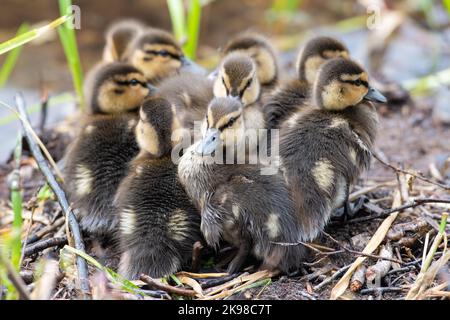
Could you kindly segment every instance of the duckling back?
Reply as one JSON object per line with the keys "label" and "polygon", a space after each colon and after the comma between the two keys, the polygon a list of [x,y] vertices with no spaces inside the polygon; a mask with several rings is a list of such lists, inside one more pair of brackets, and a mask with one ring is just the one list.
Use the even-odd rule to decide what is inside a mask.
{"label": "duckling back", "polygon": [[143,104],[140,110],[140,119],[135,132],[140,149],[140,154],[133,160],[131,169],[119,187],[115,200],[115,204],[120,221],[120,227],[117,233],[120,240],[121,258],[119,272],[127,278],[137,278],[142,272],[155,277],[160,277],[179,271],[191,256],[194,243],[200,239],[199,220],[199,214],[182,187],[177,176],[177,168],[170,156],[172,147],[171,134],[177,120],[169,102],[163,98],[158,96],[147,99]]}
{"label": "duckling back", "polygon": [[121,180],[126,176],[129,161],[135,157],[139,150],[134,134],[134,129],[137,123],[137,114],[124,114],[119,116],[105,115],[90,119],[82,126],[78,137],[70,146],[66,156],[66,163],[64,171],[64,175],[67,182],[67,191],[70,200],[79,213],[79,221],[82,229],[101,238],[110,238],[112,232],[117,226],[118,222],[117,218],[113,213],[112,200]]}
{"label": "duckling back", "polygon": [[181,186],[176,174],[177,169],[169,157],[154,160],[150,157],[144,157],[135,160],[129,173],[120,185],[115,202],[120,219],[119,238],[122,255],[120,260],[119,273],[129,279],[137,279],[142,272],[153,277],[162,277],[178,271],[188,262],[192,255],[193,244],[200,239],[199,224],[200,216]]}

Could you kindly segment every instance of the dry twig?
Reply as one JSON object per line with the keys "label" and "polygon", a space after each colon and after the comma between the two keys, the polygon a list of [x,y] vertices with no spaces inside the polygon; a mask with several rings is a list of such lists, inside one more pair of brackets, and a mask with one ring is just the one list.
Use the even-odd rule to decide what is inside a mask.
{"label": "dry twig", "polygon": [[[68,202],[64,192],[57,181],[42,153],[39,146],[30,132],[29,127],[29,122],[24,100],[22,95],[20,94],[15,97],[17,110],[21,116],[21,120],[24,130],[25,135],[31,151],[38,164],[40,170],[46,179],[48,184],[55,194],[62,209],[65,214],[66,220],[70,226],[71,231],[75,242],[75,248],[85,253],[84,244],[79,227],[78,223]],[[77,268],[81,291],[86,298],[90,291],[89,286],[88,274],[86,261],[77,255]]]}

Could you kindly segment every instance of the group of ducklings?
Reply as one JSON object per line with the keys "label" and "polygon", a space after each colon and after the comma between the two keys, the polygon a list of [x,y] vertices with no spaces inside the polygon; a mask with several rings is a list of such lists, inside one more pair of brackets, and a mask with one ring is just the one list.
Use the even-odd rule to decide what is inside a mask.
{"label": "group of ducklings", "polygon": [[[337,40],[327,37],[314,38],[305,43],[296,60],[297,78],[281,82],[276,52],[266,37],[252,33],[243,33],[224,45],[222,58],[216,70],[209,74],[185,57],[180,46],[168,32],[131,20],[124,20],[112,26],[107,32],[103,59],[90,73],[86,82],[87,110],[81,120],[78,135],[68,148],[64,163],[64,172],[69,199],[76,210],[81,228],[87,233],[117,248],[120,255],[119,274],[134,280],[143,272],[157,278],[178,271],[191,259],[194,243],[201,241],[216,249],[223,240],[236,247],[237,253],[228,265],[228,273],[239,271],[250,254],[261,262],[260,268],[285,272],[297,268],[305,258],[305,248],[297,243],[313,240],[322,231],[334,210],[348,207],[349,188],[369,165],[378,122],[377,113],[371,101],[387,102],[383,95],[369,85],[367,72],[350,58],[347,48]],[[269,175],[261,175],[262,163],[226,164],[208,161],[206,157],[225,147],[236,147],[246,129],[279,129],[279,171]],[[182,151],[178,163],[173,162],[173,150],[180,141],[180,132],[193,133],[195,121],[202,121],[202,137]],[[237,139],[225,139],[230,134]]]}

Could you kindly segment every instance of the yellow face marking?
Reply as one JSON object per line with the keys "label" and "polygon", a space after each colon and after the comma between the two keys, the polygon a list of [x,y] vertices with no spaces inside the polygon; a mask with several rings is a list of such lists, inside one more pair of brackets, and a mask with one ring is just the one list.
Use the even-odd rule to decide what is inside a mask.
{"label": "yellow face marking", "polygon": [[160,150],[159,147],[159,140],[158,135],[156,131],[153,126],[146,122],[140,120],[136,127],[136,135],[138,144],[142,150],[146,151],[153,155],[159,155]]}
{"label": "yellow face marking", "polygon": [[322,55],[326,57],[327,59],[338,58],[336,57],[348,58],[349,56],[347,51],[333,50],[326,50],[322,52]]}
{"label": "yellow face marking", "polygon": [[[217,123],[214,124],[214,127],[218,129],[229,122],[231,118],[235,118],[236,119],[241,115],[241,111],[240,110],[236,110],[238,111],[235,111],[225,115],[218,120]],[[238,122],[234,122],[236,123],[229,128],[233,128],[236,124]],[[211,125],[213,123],[210,123],[210,127]]]}
{"label": "yellow face marking", "polygon": [[321,93],[322,97],[322,103],[324,108],[328,110],[335,110],[337,111],[345,109],[346,107],[355,105],[359,103],[363,98],[367,92],[368,88],[362,85],[358,86],[348,83],[344,83],[338,80],[334,80],[323,88]]}
{"label": "yellow face marking", "polygon": [[92,192],[92,185],[94,178],[90,169],[83,165],[80,164],[76,166],[75,179],[74,178],[76,192],[78,196],[84,196]]}
{"label": "yellow face marking", "polygon": [[142,72],[147,80],[152,81],[156,79],[161,79],[169,76],[175,73],[181,66],[181,61],[170,56],[165,56],[149,54],[146,53],[145,50],[154,50],[156,51],[165,50],[173,54],[179,54],[174,47],[166,45],[145,45],[143,50],[139,49],[134,51],[130,59],[131,64],[137,68]]}
{"label": "yellow face marking", "polygon": [[318,55],[313,55],[315,56],[308,57],[306,61],[305,62],[305,77],[307,81],[310,85],[314,83],[319,67],[326,61],[322,57]]}
{"label": "yellow face marking", "polygon": [[270,239],[274,239],[277,237],[278,237],[280,230],[279,220],[279,216],[277,214],[273,213],[271,213],[268,218],[265,224],[266,227],[268,232],[269,236]]}
{"label": "yellow face marking", "polygon": [[[149,93],[149,89],[145,88],[140,85],[130,86],[132,85],[118,85],[114,79],[106,82],[100,87],[98,101],[101,110],[106,113],[118,113],[130,111],[138,107]],[[118,81],[128,81],[132,79],[118,77]],[[115,91],[120,90],[120,94]]]}
{"label": "yellow face marking", "polygon": [[316,183],[319,187],[321,189],[325,192],[330,192],[330,187],[332,186],[334,177],[334,168],[330,161],[328,159],[324,159],[316,162],[312,170],[312,174]]}

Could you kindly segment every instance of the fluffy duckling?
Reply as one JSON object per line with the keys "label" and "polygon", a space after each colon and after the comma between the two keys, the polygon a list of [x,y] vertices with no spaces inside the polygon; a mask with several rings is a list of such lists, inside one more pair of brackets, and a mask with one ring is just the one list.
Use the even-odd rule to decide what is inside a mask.
{"label": "fluffy duckling", "polygon": [[176,76],[171,77],[161,82],[158,86],[159,94],[170,102],[175,111],[176,116],[179,120],[181,127],[190,130],[191,134],[194,132],[194,121],[202,121],[206,112],[209,103],[213,97],[213,82],[202,75],[190,73],[182,73]]}
{"label": "fluffy duckling", "polygon": [[129,64],[118,62],[105,64],[101,63],[96,65],[87,75],[84,89],[86,98],[87,112],[91,114],[116,114],[138,110],[144,98],[148,94],[150,90],[155,90],[155,88],[147,83],[143,74],[137,69]]}
{"label": "fluffy duckling", "polygon": [[282,246],[276,242],[295,243],[302,237],[288,189],[281,174],[271,175],[261,175],[261,165],[220,164],[221,161],[211,161],[211,155],[224,147],[235,148],[238,141],[229,137],[240,137],[243,124],[243,106],[238,100],[230,98],[214,98],[208,108],[207,116],[205,120],[206,132],[203,139],[187,149],[181,158],[178,167],[178,176],[186,191],[201,212],[201,230],[206,241],[211,247],[217,247],[220,240],[224,239],[238,248],[238,252],[228,267],[228,272],[233,273],[240,269],[248,255],[252,254],[262,261],[261,269],[285,271],[297,267],[304,257],[304,246]]}
{"label": "fluffy duckling", "polygon": [[127,55],[127,61],[143,72],[145,76],[150,83],[155,84],[166,78],[170,77],[181,72],[186,72],[204,75],[206,71],[190,60],[186,58],[179,44],[170,33],[160,29],[154,28],[147,28],[136,37],[129,47]]}
{"label": "fluffy duckling", "polygon": [[129,49],[130,44],[139,34],[143,32],[145,28],[145,24],[137,20],[133,19],[126,19],[115,22],[107,29],[105,36],[106,40],[106,44],[103,53],[103,61],[106,62],[122,61],[125,60],[125,55]]}
{"label": "fluffy duckling", "polygon": [[264,89],[270,89],[276,86],[279,76],[278,74],[279,70],[277,58],[275,50],[268,40],[263,36],[259,34],[250,32],[246,32],[233,38],[227,43],[223,50],[224,57],[232,52],[240,52],[248,55],[255,61],[257,68],[257,74],[259,82]]}
{"label": "fluffy duckling", "polygon": [[348,58],[349,54],[347,49],[342,43],[335,39],[330,37],[321,36],[313,38],[307,42],[299,53],[297,59],[296,68],[298,73],[297,78],[290,80],[279,87],[268,100],[264,107],[264,112],[268,129],[279,128],[280,124],[300,107],[308,103],[312,86],[320,66],[329,59],[339,57]]}
{"label": "fluffy duckling", "polygon": [[312,240],[321,232],[328,221],[333,210],[341,206],[347,200],[350,185],[354,183],[362,171],[370,166],[371,152],[376,134],[378,122],[378,117],[374,105],[369,101],[386,102],[385,98],[376,90],[369,86],[368,75],[361,66],[350,60],[342,58],[336,58],[330,60],[321,66],[314,84],[312,102],[310,106],[301,108],[286,121],[280,131],[280,155],[284,176],[291,190],[294,203],[303,227],[303,233],[307,236],[307,240]]}
{"label": "fluffy duckling", "polygon": [[240,52],[232,52],[225,57],[220,65],[218,75],[214,82],[213,91],[215,97],[233,97],[239,99],[242,103],[244,107],[244,112],[243,117],[246,129],[261,129],[266,127],[261,98],[261,86],[257,74],[257,67],[255,62],[247,54]]}
{"label": "fluffy duckling", "polygon": [[172,144],[171,137],[172,131],[179,127],[168,100],[158,97],[153,97],[144,102],[140,111],[140,119],[136,129],[136,137],[141,150],[139,156],[132,161],[128,175],[121,183],[116,195],[115,204],[120,218],[119,239],[120,237],[121,257],[119,267],[119,274],[129,279],[137,279],[142,272],[154,277],[162,277],[178,271],[191,257],[194,243],[200,239],[200,218],[199,214],[183,189],[177,177],[177,166],[172,162],[171,155]]}
{"label": "fluffy duckling", "polygon": [[70,200],[78,212],[80,225],[82,229],[96,236],[108,238],[117,225],[117,220],[113,213],[112,202],[114,194],[120,182],[125,176],[128,169],[128,164],[138,153],[139,149],[135,139],[134,131],[138,118],[137,112],[126,112],[137,109],[144,99],[150,92],[143,75],[134,67],[121,63],[113,63],[99,68],[93,78],[93,89],[89,99],[91,114],[84,117],[78,136],[70,145],[65,156],[64,176],[67,183],[67,192]]}

